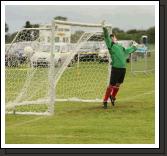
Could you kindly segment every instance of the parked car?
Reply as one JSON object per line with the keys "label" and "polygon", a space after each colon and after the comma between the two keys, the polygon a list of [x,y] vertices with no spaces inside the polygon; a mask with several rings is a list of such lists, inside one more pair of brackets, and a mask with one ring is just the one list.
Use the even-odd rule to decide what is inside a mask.
{"label": "parked car", "polygon": [[20,63],[21,58],[18,51],[17,52],[16,48],[12,48],[16,46],[15,45],[14,43],[12,47],[11,44],[6,44],[5,47],[5,66],[8,67],[18,67]]}
{"label": "parked car", "polygon": [[24,49],[22,48],[23,49],[18,49],[14,52],[17,54],[19,63],[21,64],[25,63],[25,62],[27,58],[26,54],[24,53]]}
{"label": "parked car", "polygon": [[150,51],[149,51],[147,46],[144,44],[139,44],[136,51],[135,50],[135,54],[133,56],[135,59],[136,62],[139,58],[144,58],[146,56],[150,57],[151,55]]}
{"label": "parked car", "polygon": [[[38,66],[45,67],[49,67],[51,63],[51,55],[50,51],[51,49],[50,45],[42,45],[42,49],[41,47],[38,51],[34,51],[33,55],[30,58],[30,63],[32,67],[40,67]],[[59,54],[59,52],[55,52],[54,50],[53,56],[54,54],[53,62],[54,60],[54,65],[55,67],[60,66],[61,62],[60,52]]]}
{"label": "parked car", "polygon": [[98,45],[97,44],[97,43],[90,41],[86,43],[78,50],[78,51],[76,55],[74,57],[74,61],[77,61],[79,57],[80,62],[81,61],[93,61],[98,59],[98,54],[100,49]]}
{"label": "parked car", "polygon": [[5,65],[9,67],[17,67],[22,64],[27,63],[26,60],[27,62],[27,56],[25,52],[25,48],[30,46],[27,46],[31,44],[30,42],[17,42],[15,43],[11,44],[13,45],[9,44],[6,44],[5,47]]}
{"label": "parked car", "polygon": [[15,53],[11,53],[9,52],[5,54],[5,66],[8,67],[18,67],[19,65],[19,59],[17,58],[19,58],[17,54]]}
{"label": "parked car", "polygon": [[99,62],[108,62],[109,60],[109,55],[108,50],[105,43],[101,43],[99,44],[100,48],[98,55],[98,58]]}

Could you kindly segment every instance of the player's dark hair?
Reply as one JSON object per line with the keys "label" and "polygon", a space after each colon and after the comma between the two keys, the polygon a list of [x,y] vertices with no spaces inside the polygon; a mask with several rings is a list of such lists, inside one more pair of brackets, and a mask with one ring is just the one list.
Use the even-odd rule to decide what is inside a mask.
{"label": "player's dark hair", "polygon": [[109,37],[113,37],[116,36],[114,33],[109,35],[111,36]]}

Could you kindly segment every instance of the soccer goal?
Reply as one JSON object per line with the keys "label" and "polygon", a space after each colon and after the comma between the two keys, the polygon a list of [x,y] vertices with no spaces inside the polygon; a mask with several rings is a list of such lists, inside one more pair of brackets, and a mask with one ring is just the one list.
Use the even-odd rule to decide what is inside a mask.
{"label": "soccer goal", "polygon": [[154,72],[155,68],[155,51],[153,47],[146,49],[148,48],[141,48],[139,47],[135,52],[131,54],[131,71],[133,74],[140,73],[144,73],[146,74]]}
{"label": "soccer goal", "polygon": [[[5,56],[5,91],[6,113],[23,114],[50,115],[55,112],[55,105],[57,101],[69,101],[92,102],[100,102],[102,99],[104,91],[108,82],[108,73],[110,69],[108,52],[105,44],[101,26],[100,24],[93,24],[72,22],[55,20],[50,24],[44,25],[37,28],[25,28],[19,31],[11,43],[6,47]],[[110,25],[107,25],[109,31],[113,31]]]}

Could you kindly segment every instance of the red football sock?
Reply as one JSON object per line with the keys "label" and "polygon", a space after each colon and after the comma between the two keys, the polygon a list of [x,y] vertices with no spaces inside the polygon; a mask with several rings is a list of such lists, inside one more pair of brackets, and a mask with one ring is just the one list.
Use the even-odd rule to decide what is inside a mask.
{"label": "red football sock", "polygon": [[113,86],[113,87],[112,91],[111,96],[114,97],[117,95],[119,88],[120,87]]}
{"label": "red football sock", "polygon": [[111,94],[111,93],[113,86],[111,85],[107,87],[106,92],[104,98],[104,102],[107,102],[108,99]]}

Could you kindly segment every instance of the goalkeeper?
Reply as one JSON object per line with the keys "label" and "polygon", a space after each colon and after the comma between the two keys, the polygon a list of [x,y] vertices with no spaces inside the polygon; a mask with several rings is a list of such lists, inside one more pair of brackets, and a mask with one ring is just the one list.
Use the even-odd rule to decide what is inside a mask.
{"label": "goalkeeper", "polygon": [[112,61],[111,64],[111,73],[109,86],[107,87],[103,101],[103,108],[106,109],[107,107],[107,102],[110,96],[111,103],[114,107],[114,103],[116,99],[116,96],[117,94],[121,83],[123,83],[126,71],[126,60],[130,53],[133,53],[137,48],[137,44],[136,42],[132,42],[132,46],[126,49],[121,45],[117,43],[117,39],[115,35],[113,34],[109,34],[107,28],[106,29],[104,22],[106,21],[102,21],[101,25],[103,29],[104,35],[104,39],[106,44]]}

